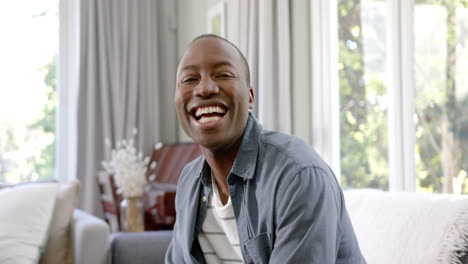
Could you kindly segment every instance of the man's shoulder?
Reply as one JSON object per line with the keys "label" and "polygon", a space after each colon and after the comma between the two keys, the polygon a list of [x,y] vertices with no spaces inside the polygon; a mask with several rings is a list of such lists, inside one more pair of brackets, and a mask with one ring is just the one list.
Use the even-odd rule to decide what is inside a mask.
{"label": "man's shoulder", "polygon": [[301,139],[295,136],[275,131],[263,130],[260,137],[260,144],[264,149],[265,155],[277,157],[281,157],[284,161],[293,163],[300,168],[309,167],[316,167],[325,169],[329,167],[320,156],[313,148],[313,147],[305,142]]}

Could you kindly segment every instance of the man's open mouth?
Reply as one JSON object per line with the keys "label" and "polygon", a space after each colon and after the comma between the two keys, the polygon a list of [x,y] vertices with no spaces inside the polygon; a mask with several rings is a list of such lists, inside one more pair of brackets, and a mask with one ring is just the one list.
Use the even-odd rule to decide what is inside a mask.
{"label": "man's open mouth", "polygon": [[224,116],[227,111],[227,110],[224,106],[218,105],[210,105],[208,106],[203,106],[197,107],[192,110],[192,116],[199,122],[203,124],[211,122],[215,122],[219,120]]}

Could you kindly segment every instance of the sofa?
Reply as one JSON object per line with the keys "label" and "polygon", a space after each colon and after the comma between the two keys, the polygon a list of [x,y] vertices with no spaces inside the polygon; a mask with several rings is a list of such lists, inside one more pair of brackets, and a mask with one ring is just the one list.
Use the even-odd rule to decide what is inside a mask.
{"label": "sofa", "polygon": [[110,240],[111,240],[110,255],[111,260],[110,263],[115,264],[139,264],[152,263],[156,264],[160,263],[163,264],[166,251],[172,238],[172,231],[168,230],[163,231],[150,231],[135,233],[116,233],[112,234]]}
{"label": "sofa", "polygon": [[108,263],[109,241],[110,236],[109,231],[109,227],[105,221],[78,209],[75,209],[71,225],[71,241],[72,259],[73,259],[72,263],[77,264],[99,264]]}
{"label": "sofa", "polygon": [[49,182],[37,182],[14,185],[0,185],[0,263],[5,264],[11,263],[18,264],[38,263],[43,264],[96,264],[107,263],[107,257],[109,246],[109,226],[102,220],[76,208],[79,194],[79,182],[75,180],[67,183]]}
{"label": "sofa", "polygon": [[[363,254],[369,264],[415,264],[419,263],[462,264],[468,264],[468,196],[384,192],[375,190],[352,190],[344,192],[347,208],[357,236]],[[124,233],[116,233],[111,236],[111,264],[123,264],[164,263],[164,255],[170,242],[171,231],[154,231],[128,234]]]}

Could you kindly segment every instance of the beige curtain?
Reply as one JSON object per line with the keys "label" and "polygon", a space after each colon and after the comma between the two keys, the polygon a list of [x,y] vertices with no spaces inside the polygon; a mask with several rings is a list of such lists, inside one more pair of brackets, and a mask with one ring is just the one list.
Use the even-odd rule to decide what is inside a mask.
{"label": "beige curtain", "polygon": [[153,143],[160,139],[158,102],[159,98],[158,75],[158,59],[157,0],[80,0],[80,33],[79,37],[80,55],[78,86],[79,91],[78,106],[78,136],[77,177],[81,183],[80,207],[86,211],[98,215],[102,215],[96,175],[101,166],[101,161],[109,155],[103,140],[108,137],[112,142],[130,137],[134,128],[138,128],[137,148],[146,154],[150,154]]}
{"label": "beige curtain", "polygon": [[290,133],[292,129],[290,73],[290,35],[289,4],[289,0],[260,0],[256,1],[244,0],[238,0],[235,5],[233,18],[230,22],[234,25],[238,25],[239,27],[232,37],[232,40],[241,50],[245,54],[251,68],[252,81],[252,85],[255,91],[256,105],[254,112],[265,128]]}

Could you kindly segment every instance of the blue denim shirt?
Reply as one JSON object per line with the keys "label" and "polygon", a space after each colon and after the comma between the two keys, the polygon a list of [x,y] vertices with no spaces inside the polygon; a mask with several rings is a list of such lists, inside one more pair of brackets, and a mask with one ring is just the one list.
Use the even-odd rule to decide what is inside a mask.
{"label": "blue denim shirt", "polygon": [[[237,156],[230,174],[227,179],[233,208],[235,214],[242,254],[245,263],[307,263],[326,264],[330,263],[351,264],[366,263],[361,254],[345,205],[342,191],[333,173],[329,167],[310,146],[295,137],[277,132],[263,130],[260,124],[250,115]],[[176,203],[177,218],[172,240],[166,255],[166,263],[205,263],[204,257],[197,239],[207,212],[207,203],[211,190],[210,168],[202,156],[187,165],[181,174],[177,188]]]}

